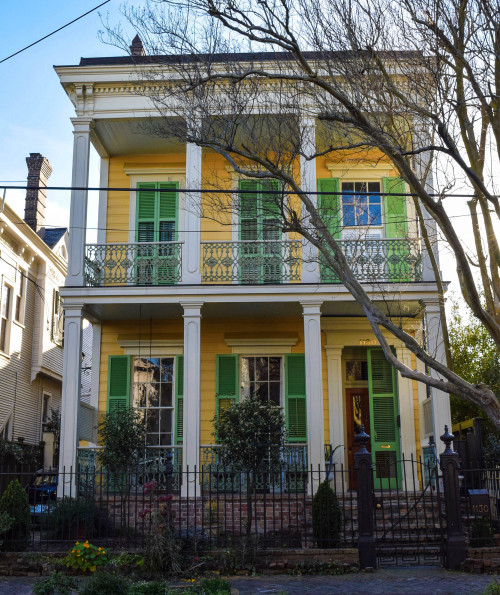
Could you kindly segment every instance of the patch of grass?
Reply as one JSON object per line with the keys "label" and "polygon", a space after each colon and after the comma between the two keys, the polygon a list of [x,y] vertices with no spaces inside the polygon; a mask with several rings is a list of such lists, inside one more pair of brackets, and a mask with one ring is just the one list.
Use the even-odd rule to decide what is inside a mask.
{"label": "patch of grass", "polygon": [[33,586],[33,593],[36,595],[71,595],[72,591],[76,586],[75,580],[71,577],[60,573],[61,572],[54,571],[48,577],[36,582]]}
{"label": "patch of grass", "polygon": [[489,584],[483,592],[483,595],[500,595],[500,582],[497,580],[495,580]]}
{"label": "patch of grass", "polygon": [[79,595],[125,595],[129,593],[130,585],[130,581],[126,578],[118,574],[112,572],[98,571],[89,579],[83,588],[79,591]]}

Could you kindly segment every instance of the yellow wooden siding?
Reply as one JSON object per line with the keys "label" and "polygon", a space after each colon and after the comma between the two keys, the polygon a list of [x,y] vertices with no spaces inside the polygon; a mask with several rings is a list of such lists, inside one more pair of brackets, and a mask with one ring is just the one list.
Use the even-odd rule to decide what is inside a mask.
{"label": "yellow wooden siding", "polygon": [[[231,348],[226,345],[224,338],[225,333],[246,333],[264,332],[272,336],[272,332],[292,332],[297,334],[298,342],[292,349],[292,353],[304,353],[303,322],[301,318],[282,318],[278,319],[262,318],[222,319],[201,319],[201,392],[200,415],[201,444],[209,444],[213,442],[213,420],[215,412],[216,372],[216,354],[232,354]],[[139,321],[119,321],[117,322],[103,322],[101,333],[101,356],[99,402],[99,410],[101,414],[106,411],[108,364],[109,355],[123,355],[124,351],[118,344],[118,335],[127,335],[127,339],[133,334],[132,329],[139,328]],[[155,337],[164,333],[183,333],[183,321],[179,319],[170,320],[154,320]],[[325,442],[328,442],[328,404],[326,354],[322,349],[324,412],[324,432]],[[146,340],[149,330],[149,322],[142,322],[141,339]]]}

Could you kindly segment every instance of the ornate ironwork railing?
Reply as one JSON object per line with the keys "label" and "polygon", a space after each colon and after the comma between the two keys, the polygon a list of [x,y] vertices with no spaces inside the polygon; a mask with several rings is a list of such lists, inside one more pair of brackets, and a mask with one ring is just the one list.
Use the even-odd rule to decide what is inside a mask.
{"label": "ornate ironwork railing", "polygon": [[[416,282],[422,280],[422,256],[419,239],[386,239],[380,238],[378,239],[341,240],[339,243],[358,281],[367,282]],[[339,279],[328,266],[323,256],[320,260],[321,282],[326,283],[340,283]]]}
{"label": "ornate ironwork railing", "polygon": [[91,244],[86,245],[85,268],[85,285],[90,286],[117,285],[171,285],[181,281],[182,271],[182,242],[153,242],[147,243]]}
{"label": "ornate ironwork railing", "polygon": [[109,490],[114,486],[118,491],[125,485],[140,490],[144,485],[153,481],[157,481],[159,489],[165,489],[167,485],[167,454],[171,453],[173,457],[172,462],[173,466],[172,489],[178,491],[180,487],[182,473],[182,446],[171,446],[167,447],[147,447],[137,463],[132,468],[116,473],[109,472],[100,463],[98,454],[101,447],[79,447],[77,454],[77,466],[79,477],[79,494],[90,494],[103,489]]}
{"label": "ornate ironwork railing", "polygon": [[[279,463],[271,464],[264,462],[261,469],[255,474],[255,490],[260,491],[278,492],[282,491],[293,492],[302,492],[306,489],[308,468],[307,461],[307,444],[302,444],[287,445],[281,450]],[[247,488],[248,474],[228,465],[221,455],[221,445],[201,445],[200,461],[202,476],[202,486],[205,490],[221,492],[245,492]]]}
{"label": "ornate ironwork railing", "polygon": [[300,281],[301,275],[301,242],[297,240],[267,240],[265,241],[236,241],[202,242],[202,282],[252,284],[270,284],[294,281]]}

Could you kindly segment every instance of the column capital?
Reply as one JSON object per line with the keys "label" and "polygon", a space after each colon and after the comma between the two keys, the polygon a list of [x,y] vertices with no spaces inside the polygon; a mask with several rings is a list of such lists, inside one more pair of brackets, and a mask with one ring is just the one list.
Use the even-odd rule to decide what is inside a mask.
{"label": "column capital", "polygon": [[303,312],[303,316],[307,316],[314,315],[321,316],[321,307],[323,303],[323,300],[304,300],[300,302]]}
{"label": "column capital", "polygon": [[183,318],[190,317],[197,317],[201,318],[201,309],[204,303],[204,302],[201,301],[197,302],[181,302],[180,305],[184,308]]}
{"label": "column capital", "polygon": [[341,357],[344,346],[330,345],[326,345],[325,344],[324,348],[325,352],[326,350],[327,358],[332,358]]}
{"label": "column capital", "polygon": [[73,130],[74,134],[79,133],[86,133],[84,132],[90,133],[91,129],[93,128],[94,122],[93,118],[88,116],[84,117],[80,117],[70,118],[73,125]]}
{"label": "column capital", "polygon": [[435,297],[431,297],[433,298],[424,298],[420,299],[420,304],[425,307],[426,312],[429,313],[440,313],[440,311],[439,298]]}
{"label": "column capital", "polygon": [[83,312],[84,304],[68,304],[65,306],[63,302],[63,306],[62,304],[65,319],[74,318],[83,318]]}

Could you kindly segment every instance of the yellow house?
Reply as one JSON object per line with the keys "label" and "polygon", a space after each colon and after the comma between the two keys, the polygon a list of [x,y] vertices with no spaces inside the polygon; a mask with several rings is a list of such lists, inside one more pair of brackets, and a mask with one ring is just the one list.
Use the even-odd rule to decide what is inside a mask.
{"label": "yellow house", "polygon": [[[220,155],[195,145],[146,135],[139,124],[152,114],[151,102],[137,91],[134,60],[126,57],[82,59],[79,65],[55,67],[63,87],[75,108],[69,270],[63,295],[65,318],[65,348],[61,467],[69,468],[85,458],[95,445],[79,447],[77,437],[82,321],[86,317],[94,324],[92,401],[101,413],[130,405],[142,410],[147,423],[147,447],[174,450],[176,464],[186,470],[208,463],[214,456],[213,418],[233,402],[255,395],[283,406],[291,452],[303,465],[324,466],[326,453],[334,449],[333,462],[353,466],[354,438],[362,423],[370,434],[377,477],[386,484],[399,481],[402,455],[418,457],[450,419],[448,396],[401,377],[389,366],[359,305],[310,247],[297,237],[280,232],[268,203],[272,183],[240,177]],[[298,159],[297,174],[305,191],[322,193],[319,208],[337,213],[334,231],[370,296],[388,309],[408,331],[420,337],[425,326],[428,348],[439,357],[443,355],[436,287],[428,257],[420,242],[413,205],[392,165],[378,155],[357,155],[338,162],[330,158]],[[206,200],[198,190],[215,175],[220,186],[243,206],[228,224],[202,216],[187,203]],[[87,186],[91,142],[101,157],[101,169],[97,244],[86,244]],[[400,359],[411,368],[422,366],[399,341],[387,336]],[[315,134],[315,120],[306,123]]]}

